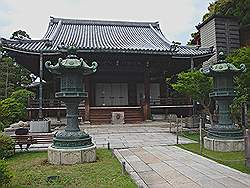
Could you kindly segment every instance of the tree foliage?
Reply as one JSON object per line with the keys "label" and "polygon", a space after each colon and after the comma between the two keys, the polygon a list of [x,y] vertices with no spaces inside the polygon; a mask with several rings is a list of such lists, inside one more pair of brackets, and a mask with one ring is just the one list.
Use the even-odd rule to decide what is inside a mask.
{"label": "tree foliage", "polygon": [[15,99],[11,98],[7,98],[1,101],[0,102],[0,121],[6,125],[6,126],[11,124],[17,122],[26,116],[25,104],[19,102]]}
{"label": "tree foliage", "polygon": [[232,105],[231,106],[231,113],[232,117],[236,122],[240,123],[241,117],[241,107],[242,103],[247,102],[249,103],[250,101],[250,47],[245,47],[235,51],[235,52],[231,54],[227,57],[227,61],[232,63],[238,67],[241,65],[239,64],[245,64],[247,69],[247,71],[245,73],[238,75],[235,79],[236,92],[236,96]]}
{"label": "tree foliage", "polygon": [[0,184],[1,188],[3,186],[8,186],[10,183],[13,176],[11,172],[8,168],[7,164],[5,160],[1,160],[0,158]]}
{"label": "tree foliage", "polygon": [[27,115],[27,110],[26,110],[28,99],[29,97],[33,97],[34,95],[34,93],[24,89],[20,89],[22,90],[18,90],[12,93],[11,97],[5,99],[0,101],[0,128],[3,129],[13,123],[26,119]]}
{"label": "tree foliage", "polygon": [[28,103],[28,99],[31,97],[34,97],[34,93],[25,89],[21,89],[19,90],[18,90],[12,93],[10,97],[25,105],[26,107]]}
{"label": "tree foliage", "polygon": [[236,85],[240,95],[246,95],[248,99],[249,103],[250,101],[250,63],[250,47],[244,47],[237,50],[233,53],[231,54],[227,57],[227,61],[232,63],[238,67],[241,65],[239,64],[245,64],[247,69],[248,70],[244,73],[239,75],[236,79]]}
{"label": "tree foliage", "polygon": [[182,72],[178,74],[177,82],[170,85],[174,88],[174,89],[181,93],[183,93],[189,96],[194,100],[204,104],[206,104],[208,100],[209,96],[209,94],[212,90],[212,79],[206,76],[200,72],[196,70],[195,71],[187,72]]}
{"label": "tree foliage", "polygon": [[200,103],[204,109],[204,112],[210,115],[211,119],[212,117],[210,110],[211,101],[209,97],[209,93],[212,92],[212,78],[208,77],[200,72],[201,71],[194,70],[196,71],[186,72],[182,72],[178,74],[178,77],[176,82],[170,85],[175,89],[175,90],[186,95],[190,97],[194,100]]}
{"label": "tree foliage", "polygon": [[30,36],[25,32],[27,31],[19,30],[14,32],[13,32],[11,37],[9,38],[12,39],[20,40],[27,39],[31,39]]}
{"label": "tree foliage", "polygon": [[190,45],[200,45],[201,43],[200,34],[198,31],[196,32],[191,33],[191,37],[190,42],[189,40],[187,44]]}
{"label": "tree foliage", "polygon": [[[204,16],[203,14],[203,21],[216,14],[216,15],[229,16],[234,16],[238,18],[239,18],[239,22],[241,26],[249,25],[250,23],[250,0],[217,0],[214,2],[209,4],[208,9],[208,14],[207,12]],[[188,44],[196,45],[195,41],[197,41],[198,34],[194,34],[198,32],[195,32],[191,34],[191,38]]]}
{"label": "tree foliage", "polygon": [[31,83],[30,72],[30,71],[20,65],[19,65],[14,62],[13,63],[13,59],[7,56],[0,59],[0,100],[7,98],[13,91],[17,90],[30,83]]}
{"label": "tree foliage", "polygon": [[204,21],[210,17],[210,16],[215,15],[234,16],[238,17],[240,22],[240,25],[246,25],[250,24],[250,0],[217,0],[209,5],[208,9],[208,13],[206,13],[203,17],[203,21]]}
{"label": "tree foliage", "polygon": [[15,144],[13,139],[8,135],[4,133],[2,133],[0,132],[0,159],[5,159],[13,155],[14,154]]}

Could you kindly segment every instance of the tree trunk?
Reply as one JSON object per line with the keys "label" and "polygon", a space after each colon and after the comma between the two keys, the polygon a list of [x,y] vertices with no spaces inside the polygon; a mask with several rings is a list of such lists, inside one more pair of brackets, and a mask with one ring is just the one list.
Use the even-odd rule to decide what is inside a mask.
{"label": "tree trunk", "polygon": [[214,126],[212,114],[210,111],[209,106],[208,106],[203,103],[200,104],[203,106],[204,110],[209,116],[210,123],[212,127]]}
{"label": "tree trunk", "polygon": [[214,126],[213,117],[212,113],[208,110],[209,118],[212,128]]}

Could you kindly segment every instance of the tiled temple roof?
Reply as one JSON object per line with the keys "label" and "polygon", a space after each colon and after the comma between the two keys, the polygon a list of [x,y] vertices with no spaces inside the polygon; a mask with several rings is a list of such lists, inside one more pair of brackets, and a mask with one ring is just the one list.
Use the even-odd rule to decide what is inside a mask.
{"label": "tiled temple roof", "polygon": [[133,22],[111,21],[78,20],[73,19],[51,18],[48,28],[44,36],[41,40],[15,40],[0,39],[4,47],[21,51],[38,53],[42,50],[50,53],[57,52],[59,46],[66,46],[75,45],[80,51],[91,52],[120,52],[125,53],[168,54],[180,56],[188,56],[211,55],[211,49],[198,49],[185,46],[178,46],[176,49],[171,42],[165,38],[160,29],[158,22]]}

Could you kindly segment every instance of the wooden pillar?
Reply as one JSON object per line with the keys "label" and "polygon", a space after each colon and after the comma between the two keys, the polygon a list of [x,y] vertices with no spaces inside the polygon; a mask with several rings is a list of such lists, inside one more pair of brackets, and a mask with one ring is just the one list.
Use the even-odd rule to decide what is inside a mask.
{"label": "wooden pillar", "polygon": [[164,73],[163,71],[162,76],[160,82],[160,96],[161,100],[160,100],[162,105],[165,105],[166,104],[166,100],[168,88],[167,87],[166,78]]}
{"label": "wooden pillar", "polygon": [[61,121],[61,115],[59,107],[58,106],[57,113],[57,121]]}
{"label": "wooden pillar", "polygon": [[88,96],[85,100],[85,104],[84,117],[84,123],[89,124],[90,122],[90,103],[91,91],[90,82],[90,78],[91,77],[87,76],[85,78],[84,84],[85,82],[85,91],[88,92]]}
{"label": "wooden pillar", "polygon": [[248,129],[246,129],[245,132],[245,140],[244,138],[245,142],[245,160],[246,158],[245,165],[248,167],[250,167],[250,130]]}
{"label": "wooden pillar", "polygon": [[134,106],[137,105],[137,98],[136,87],[136,83],[134,82],[129,82],[128,85],[128,103],[130,106]]}
{"label": "wooden pillar", "polygon": [[28,109],[29,107],[28,114],[28,120],[31,121],[32,119],[32,115],[31,102],[31,98],[28,98]]}
{"label": "wooden pillar", "polygon": [[43,54],[41,50],[40,54],[40,58],[39,62],[40,64],[39,69],[40,67],[39,72],[40,81],[39,84],[39,107],[38,118],[39,120],[43,120],[43,108],[42,110],[43,106],[43,90],[42,86],[43,74]]}
{"label": "wooden pillar", "polygon": [[190,59],[190,69],[193,70],[194,68],[194,60],[192,56]]}
{"label": "wooden pillar", "polygon": [[[58,122],[59,121],[60,123],[61,119],[61,115],[60,110],[61,104],[60,100],[59,100],[55,98],[53,98],[50,97],[51,100],[52,98],[53,103],[53,106],[57,108],[56,113],[56,117]],[[58,81],[57,83],[57,78],[55,75],[52,80],[53,80],[53,93],[56,93],[57,91],[57,87]]]}
{"label": "wooden pillar", "polygon": [[[195,108],[195,101],[190,98],[190,101],[193,105],[192,112],[191,113],[193,117],[193,124],[194,122],[194,116],[196,112],[194,111],[196,111]],[[191,57],[190,60],[190,68],[192,72],[194,70],[194,66],[195,66],[193,57]],[[194,127],[194,124],[193,125]]]}
{"label": "wooden pillar", "polygon": [[149,120],[151,119],[150,104],[150,76],[149,67],[149,63],[148,61],[145,68],[144,79],[144,89],[145,97],[143,106],[144,116],[144,120]]}

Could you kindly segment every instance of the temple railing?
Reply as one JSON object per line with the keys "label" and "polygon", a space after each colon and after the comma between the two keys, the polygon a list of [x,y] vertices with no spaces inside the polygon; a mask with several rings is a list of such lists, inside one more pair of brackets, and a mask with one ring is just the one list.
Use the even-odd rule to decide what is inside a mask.
{"label": "temple railing", "polygon": [[180,98],[174,97],[169,97],[167,98],[151,98],[150,101],[150,106],[171,106],[188,105],[192,105],[192,101],[188,98],[183,98],[185,97]]}
{"label": "temple railing", "polygon": [[[169,97],[167,98],[151,98],[150,101],[150,105],[151,107],[162,106],[179,106],[188,105],[192,105],[192,103],[190,99],[188,98],[181,98]],[[43,99],[43,105],[42,103],[43,108],[50,109],[62,109],[66,108],[65,104],[61,101],[57,99]],[[39,107],[39,100],[37,99],[29,99],[28,105],[28,109],[38,109]],[[79,106],[80,107],[82,108],[86,105],[84,105],[84,101],[82,101]]]}
{"label": "temple railing", "polygon": [[[64,109],[65,108],[66,110],[66,105],[61,101],[57,99],[43,99],[42,102],[42,107],[48,109],[58,109],[56,108],[60,109]],[[39,100],[37,99],[29,99],[28,104],[28,109],[35,109],[39,108]],[[82,101],[79,106],[80,107],[84,107],[84,101]]]}

